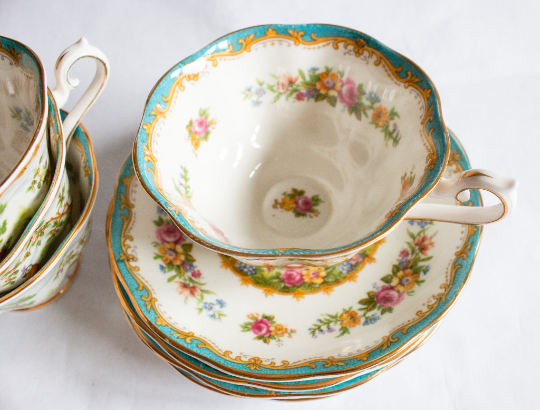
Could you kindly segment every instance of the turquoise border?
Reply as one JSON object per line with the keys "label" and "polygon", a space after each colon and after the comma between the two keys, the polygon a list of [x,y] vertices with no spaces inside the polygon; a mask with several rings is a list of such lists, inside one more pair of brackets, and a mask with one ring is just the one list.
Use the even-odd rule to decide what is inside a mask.
{"label": "turquoise border", "polygon": [[[121,208],[121,196],[126,195],[126,187],[121,180],[134,174],[131,155],[124,165],[118,179],[118,185],[114,198],[114,206],[110,224],[110,238],[117,267],[130,293],[136,301],[138,308],[155,327],[169,338],[183,347],[185,351],[197,354],[219,365],[235,370],[250,373],[255,377],[259,374],[278,375],[307,375],[311,376],[344,370],[353,369],[368,362],[361,362],[356,359],[340,359],[345,365],[324,367],[326,360],[317,361],[314,368],[307,366],[280,370],[263,368],[251,370],[243,364],[231,362],[219,356],[207,348],[197,346],[204,342],[193,336],[192,343],[188,343],[183,339],[174,336],[175,330],[169,326],[156,325],[157,316],[154,310],[148,311],[142,298],[149,296],[146,290],[139,290],[137,282],[128,269],[120,256],[122,252],[121,241],[121,233],[125,220],[121,216],[128,217],[128,210]],[[404,334],[398,331],[391,335],[398,340],[391,343],[390,347],[383,350],[379,348],[370,354],[370,362],[392,351],[410,340],[431,325],[438,317],[449,309],[455,300],[458,293],[468,278],[479,244],[481,233],[481,227],[469,239],[470,249],[466,256],[456,261],[454,266],[456,270],[453,282],[444,300],[426,317],[414,325]],[[451,149],[461,154],[460,164],[465,170],[470,168],[466,155],[456,140],[451,135]],[[471,190],[471,199],[465,205],[481,206],[481,199],[477,190]]]}
{"label": "turquoise border", "polygon": [[[145,108],[143,117],[134,146],[134,152],[141,177],[144,183],[160,204],[182,227],[193,235],[214,246],[232,251],[258,255],[296,255],[305,254],[316,255],[343,250],[357,245],[380,235],[388,229],[398,220],[404,217],[405,212],[427,191],[435,184],[445,165],[445,155],[447,147],[447,139],[436,90],[431,81],[423,71],[409,60],[370,37],[357,31],[342,27],[327,25],[310,24],[306,25],[266,25],[249,28],[235,32],[218,39],[201,50],[183,60],[167,72],[158,83],[150,95]],[[321,250],[291,249],[280,251],[273,249],[248,249],[227,244],[198,231],[180,214],[175,211],[164,196],[158,191],[153,178],[154,166],[150,161],[145,159],[143,144],[148,145],[148,136],[142,125],[153,121],[156,116],[151,114],[157,104],[163,104],[163,98],[169,94],[176,79],[185,65],[205,55],[210,55],[226,50],[230,45],[234,45],[234,51],[238,51],[242,47],[238,40],[246,38],[248,35],[255,34],[255,39],[265,35],[269,28],[275,29],[278,33],[287,34],[287,30],[294,30],[306,33],[302,38],[306,41],[311,41],[312,33],[318,37],[325,37],[336,36],[348,38],[354,41],[361,39],[366,41],[368,46],[373,48],[384,54],[387,59],[396,67],[402,67],[400,74],[401,78],[406,78],[408,73],[418,77],[420,81],[418,85],[431,91],[428,101],[428,106],[433,108],[433,119],[427,123],[426,128],[427,133],[431,131],[438,156],[434,167],[426,173],[427,177],[417,190],[400,208],[400,212],[390,218],[373,233],[354,242],[343,246]]]}

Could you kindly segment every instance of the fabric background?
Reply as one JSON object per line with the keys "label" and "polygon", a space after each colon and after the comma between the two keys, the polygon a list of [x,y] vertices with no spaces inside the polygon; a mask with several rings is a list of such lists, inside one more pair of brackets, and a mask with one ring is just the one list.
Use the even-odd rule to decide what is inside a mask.
{"label": "fabric background", "polygon": [[[112,284],[105,239],[105,218],[118,173],[131,148],[148,94],[159,77],[174,64],[224,34],[248,26],[270,23],[332,23],[363,31],[416,62],[431,77],[440,94],[445,122],[462,141],[473,165],[511,175],[520,179],[519,201],[514,216],[486,228],[468,287],[433,338],[404,362],[365,385],[330,399],[295,403],[296,408],[389,409],[527,409],[536,407],[540,394],[533,382],[540,360],[534,340],[539,340],[538,268],[540,184],[536,169],[540,152],[539,101],[540,90],[539,3],[528,1],[342,1],[168,1],[164,0],[48,1],[0,0],[0,34],[25,43],[39,55],[47,71],[49,87],[54,87],[53,68],[60,51],[84,36],[107,55],[111,64],[111,78],[105,91],[83,121],[93,141],[100,172],[100,187],[93,217],[93,234],[84,254],[79,274],[69,291],[56,302],[40,310],[0,315],[0,409],[211,409],[284,408],[291,404],[224,397],[191,383],[151,353],[133,335],[123,317]],[[83,81],[64,108],[69,109],[93,76],[94,61],[80,61],[70,73]]]}

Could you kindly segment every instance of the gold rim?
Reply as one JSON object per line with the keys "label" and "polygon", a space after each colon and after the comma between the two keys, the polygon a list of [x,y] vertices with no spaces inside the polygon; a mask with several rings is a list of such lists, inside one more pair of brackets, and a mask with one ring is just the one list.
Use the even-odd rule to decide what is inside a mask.
{"label": "gold rim", "polygon": [[69,280],[53,297],[46,301],[40,304],[31,307],[13,310],[13,312],[17,312],[37,310],[50,304],[55,301],[63,295],[70,287],[78,273],[80,266],[81,260],[81,256],[79,256],[75,269],[72,275]]}
{"label": "gold rim", "polygon": [[[144,127],[144,113],[154,92],[161,82],[178,64],[177,63],[163,75],[153,87],[147,99],[140,124],[134,142],[132,150],[133,165],[137,178],[146,192],[171,218],[177,227],[193,241],[207,248],[233,257],[270,258],[282,257],[287,258],[296,257],[301,259],[333,256],[343,254],[373,244],[390,232],[399,223],[405,219],[406,212],[375,237],[357,244],[348,246],[338,250],[314,253],[290,254],[270,254],[232,250],[215,245],[192,233],[180,223],[176,221],[174,214],[164,207],[152,192],[145,182],[140,171],[137,153],[139,134]],[[434,92],[439,109],[439,115],[446,142],[446,148],[443,165],[435,180],[416,200],[410,203],[409,210],[431,193],[443,176],[450,153],[450,138],[442,114],[442,108],[439,94],[431,78],[414,62],[375,39],[365,33],[342,26],[327,24],[316,24],[322,26],[344,29],[354,32],[374,40],[412,65],[427,79]],[[383,56],[381,52],[370,47],[366,47],[372,52],[375,52],[379,60],[384,60],[386,65],[393,68],[393,73],[398,81],[405,82],[397,73],[401,71],[403,66],[399,68],[394,67],[387,58]],[[433,105],[431,110],[425,99],[426,104],[424,117],[422,124],[430,148],[434,149],[433,139],[431,137],[432,144],[429,144],[428,134],[425,130],[425,125],[429,118],[433,116]],[[241,29],[229,33],[211,42],[201,50],[218,41],[233,34],[243,31],[273,25],[260,25]],[[340,38],[347,44],[355,41],[345,37],[326,37],[330,39]],[[171,92],[175,90],[175,85],[185,77],[182,73],[171,88]],[[148,134],[148,147],[151,147],[151,134]],[[266,37],[260,37],[255,41],[262,41]],[[247,48],[256,42],[252,39]],[[150,161],[154,166],[156,172],[157,168],[149,156]],[[436,162],[436,150],[430,154],[435,155]],[[223,54],[217,53],[209,57]],[[418,87],[414,82],[411,86]],[[158,119],[157,115],[152,124]],[[269,26],[269,30],[276,30]],[[155,180],[157,174],[153,172]],[[408,76],[405,80],[412,78]],[[190,56],[181,61],[187,60]]]}
{"label": "gold rim", "polygon": [[[88,145],[88,150],[90,154],[90,159],[86,158],[86,162],[89,160],[92,165],[93,175],[93,183],[91,187],[91,194],[79,219],[75,225],[71,230],[70,234],[64,239],[62,247],[58,248],[54,255],[58,255],[65,250],[71,240],[88,218],[94,206],[97,193],[97,189],[99,184],[99,175],[98,171],[92,143],[90,136],[86,128],[82,124],[78,124],[87,139]],[[45,274],[47,270],[52,264],[55,258],[53,257],[32,277],[11,291],[1,297],[0,298],[0,304],[12,298],[27,288]],[[66,113],[68,111],[61,110]]]}
{"label": "gold rim", "polygon": [[[442,286],[443,291],[434,297],[432,303],[428,305],[428,311],[419,315],[414,319],[395,330],[388,336],[384,337],[381,343],[365,352],[353,357],[343,359],[327,358],[327,367],[340,364],[340,360],[349,360],[354,358],[365,362],[356,366],[341,370],[328,371],[317,373],[317,376],[328,375],[337,375],[353,371],[359,371],[385,362],[390,355],[397,354],[410,345],[410,340],[375,359],[369,362],[369,357],[372,352],[380,348],[384,350],[390,347],[392,342],[397,339],[391,337],[399,332],[406,333],[410,327],[419,322],[438,306],[440,302],[445,300],[446,296],[452,285],[456,271],[461,265],[455,266],[459,259],[465,257],[470,250],[469,238],[479,230],[478,243],[468,271],[453,301],[445,307],[443,311],[433,319],[432,323],[436,323],[439,319],[444,317],[459,298],[469,278],[480,244],[483,230],[482,226],[466,225],[467,229],[467,235],[461,248],[456,252],[451,268],[449,283]],[[205,347],[219,356],[230,362],[246,364],[246,367],[253,366],[253,362],[260,367],[277,369],[309,366],[311,362],[322,362],[326,359],[313,360],[290,366],[271,366],[256,362],[257,357],[247,361],[223,355],[204,339],[189,332],[185,332],[169,324],[160,314],[155,305],[156,300],[152,296],[151,292],[137,277],[130,268],[133,257],[122,243],[122,251],[124,256],[123,260],[127,268],[140,287],[145,289],[148,293],[147,306],[149,310],[153,307],[161,324],[169,325],[176,332],[178,336],[190,343],[192,338],[196,338],[202,341],[201,347]],[[132,294],[128,293],[134,307],[149,328],[172,346],[192,356],[204,361],[211,360],[214,366],[225,371],[249,377],[256,375],[262,379],[271,381],[277,379],[285,380],[288,378],[297,380],[312,377],[310,374],[285,376],[279,375],[247,372],[239,369],[232,369],[195,352],[171,339],[149,320],[139,307]],[[115,192],[109,208],[106,231],[111,267],[118,268],[112,247],[111,231],[111,224],[116,196],[121,177],[118,177]],[[121,180],[126,186],[125,202],[122,206],[128,210],[129,214],[124,220],[124,225],[122,229],[122,237],[131,220],[131,210],[134,206],[128,201],[129,196],[130,184],[133,179],[133,174]],[[119,279],[124,287],[129,288],[120,274]]]}
{"label": "gold rim", "polygon": [[[41,81],[41,88],[40,90],[42,102],[42,107],[36,130],[32,138],[29,142],[27,148],[16,165],[0,185],[0,195],[4,193],[21,175],[21,168],[26,168],[27,164],[34,156],[37,150],[36,142],[41,142],[45,135],[44,123],[46,116],[48,104],[47,95],[48,88],[46,83],[44,66],[35,52],[22,43],[7,37],[0,36],[0,46],[3,39],[13,42],[27,50],[37,63],[39,73],[39,77]],[[28,157],[29,154],[35,147],[34,154]],[[16,174],[18,174],[11,182],[10,179]]]}

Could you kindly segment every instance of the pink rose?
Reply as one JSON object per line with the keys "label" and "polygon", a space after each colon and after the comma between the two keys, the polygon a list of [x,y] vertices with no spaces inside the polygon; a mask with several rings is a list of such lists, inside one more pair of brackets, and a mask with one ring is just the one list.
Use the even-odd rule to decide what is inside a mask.
{"label": "pink rose", "polygon": [[295,198],[295,200],[296,210],[301,213],[306,213],[310,211],[313,207],[313,202],[310,197],[304,196],[300,196]]}
{"label": "pink rose", "polygon": [[208,122],[204,117],[200,117],[194,120],[191,128],[191,132],[200,135],[198,136],[203,136],[207,133],[208,129]]}
{"label": "pink rose", "polygon": [[297,92],[295,95],[297,101],[304,101],[306,98],[306,94],[303,92]]}
{"label": "pink rose", "polygon": [[356,86],[355,82],[350,78],[346,78],[346,79],[342,81],[342,89],[338,92],[338,96],[339,102],[343,104],[348,107],[352,107],[356,103],[359,96],[359,93]]}
{"label": "pink rose", "polygon": [[192,271],[191,273],[191,277],[195,279],[197,279],[201,278],[202,274],[200,270],[197,269],[197,270]]}
{"label": "pink rose", "polygon": [[251,330],[254,334],[258,335],[267,336],[270,334],[270,329],[271,323],[266,319],[262,318],[253,322],[251,326]]}
{"label": "pink rose", "polygon": [[166,223],[162,225],[156,229],[156,237],[162,244],[167,243],[174,243],[175,245],[183,243],[185,239],[183,234],[175,225]]}
{"label": "pink rose", "polygon": [[410,251],[406,249],[402,249],[399,253],[399,254],[400,259],[405,259],[409,257],[410,255]]}
{"label": "pink rose", "polygon": [[404,292],[398,292],[393,286],[389,285],[383,285],[375,294],[375,298],[378,304],[383,308],[396,306],[403,301],[405,294]]}
{"label": "pink rose", "polygon": [[280,278],[285,284],[287,287],[298,286],[304,283],[304,277],[301,270],[299,269],[290,269],[290,268],[284,270]]}

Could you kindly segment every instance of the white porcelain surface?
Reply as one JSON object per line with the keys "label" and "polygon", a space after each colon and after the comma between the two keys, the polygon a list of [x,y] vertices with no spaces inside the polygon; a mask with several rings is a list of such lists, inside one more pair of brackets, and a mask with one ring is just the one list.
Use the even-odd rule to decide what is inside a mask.
{"label": "white porcelain surface", "polygon": [[[329,366],[337,361],[361,356],[386,343],[390,334],[415,323],[419,312],[430,312],[442,296],[441,289],[448,289],[453,279],[452,266],[456,263],[458,254],[478,228],[437,222],[413,221],[402,223],[379,245],[360,252],[348,262],[333,268],[259,268],[247,265],[190,243],[146,193],[132,174],[120,180],[128,188],[121,198],[121,209],[128,210],[121,232],[121,256],[119,260],[136,280],[140,289],[148,290],[144,307],[139,307],[139,314],[152,316],[154,321],[178,332],[177,338],[196,337],[216,355],[221,357],[227,351],[227,357],[256,369],[265,367],[281,369],[279,364],[286,363],[285,367],[326,360]],[[448,176],[460,171],[457,164],[447,168]],[[206,357],[207,362],[224,369],[218,362]],[[256,378],[262,375],[253,373],[247,376]],[[341,274],[342,280],[334,280]],[[117,230],[112,235],[118,238]]]}
{"label": "white porcelain surface", "polygon": [[[51,299],[68,284],[78,265],[82,251],[90,235],[91,216],[96,196],[98,184],[97,166],[88,134],[85,134],[86,141],[81,144],[78,134],[73,138],[68,151],[66,162],[67,172],[70,182],[70,187],[73,200],[73,208],[66,232],[54,244],[43,267],[27,282],[0,298],[0,313],[15,310],[26,309],[41,305]],[[85,146],[88,150],[89,156],[85,151]]]}
{"label": "white porcelain surface", "polygon": [[15,244],[26,226],[39,207],[46,195],[51,181],[51,173],[55,168],[50,164],[46,132],[46,118],[48,107],[45,85],[45,73],[41,62],[33,52],[20,43],[0,37],[0,262]]}
{"label": "white porcelain surface", "polygon": [[61,127],[60,115],[50,94],[49,113],[47,117],[47,132],[52,145],[57,145],[57,160],[51,184],[46,196],[38,211],[34,216],[15,246],[10,252],[0,263],[0,292],[7,292],[32,276],[37,272],[50,246],[61,233],[65,227],[71,211],[71,197],[68,177],[65,171],[66,146],[64,136]]}

